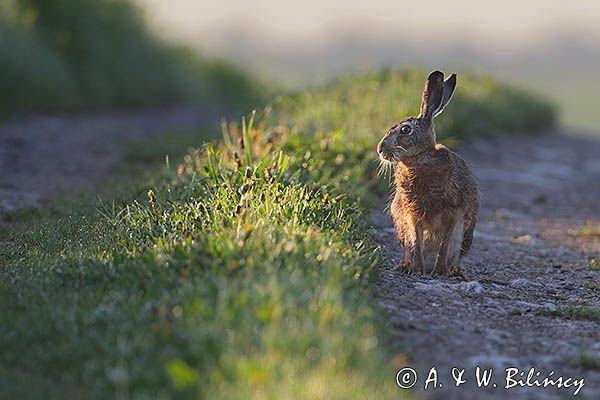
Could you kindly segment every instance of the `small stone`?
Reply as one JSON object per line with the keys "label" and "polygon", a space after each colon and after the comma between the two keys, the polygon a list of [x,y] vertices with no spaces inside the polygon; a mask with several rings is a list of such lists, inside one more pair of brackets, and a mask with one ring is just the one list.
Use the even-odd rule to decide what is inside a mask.
{"label": "small stone", "polygon": [[575,286],[573,284],[569,283],[563,283],[561,287],[566,290],[574,290],[575,288]]}
{"label": "small stone", "polygon": [[514,236],[512,240],[513,243],[524,244],[533,244],[534,240],[532,236],[533,235],[526,234],[524,235]]}
{"label": "small stone", "polygon": [[520,301],[516,303],[521,309],[526,311],[537,310],[541,308],[543,308],[543,306],[539,304],[522,301]]}
{"label": "small stone", "polygon": [[491,299],[487,299],[485,305],[486,307],[491,308],[499,308],[501,307],[501,303],[497,301]]}
{"label": "small stone", "polygon": [[521,310],[528,311],[533,311],[542,309],[543,310],[549,311],[551,312],[556,311],[557,307],[554,303],[547,302],[542,304],[531,303],[529,302],[520,301],[516,303],[521,309]]}
{"label": "small stone", "polygon": [[477,281],[472,281],[468,282],[463,282],[459,284],[460,289],[461,289],[467,293],[471,293],[478,294],[482,292],[483,290],[483,286]]}
{"label": "small stone", "polygon": [[510,286],[517,287],[525,287],[530,285],[530,281],[524,278],[518,278],[516,279],[515,279],[510,282]]}
{"label": "small stone", "polygon": [[507,367],[519,364],[517,359],[498,354],[491,354],[482,354],[471,357],[466,360],[468,366],[478,367],[482,368],[486,368],[490,367],[492,368],[503,369]]}
{"label": "small stone", "polygon": [[446,292],[450,289],[448,285],[440,282],[430,283],[426,283],[416,282],[414,287],[418,290],[427,291],[437,291]]}

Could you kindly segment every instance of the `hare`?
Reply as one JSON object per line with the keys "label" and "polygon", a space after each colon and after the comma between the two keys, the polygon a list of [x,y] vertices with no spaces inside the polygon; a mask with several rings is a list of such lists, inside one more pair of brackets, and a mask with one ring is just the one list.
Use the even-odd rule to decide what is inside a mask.
{"label": "hare", "polygon": [[443,72],[435,71],[428,76],[424,89],[419,117],[407,118],[392,126],[376,147],[382,162],[395,164],[395,191],[390,207],[397,235],[405,251],[401,267],[409,272],[423,273],[431,271],[431,275],[459,276],[465,278],[459,264],[461,257],[467,254],[471,246],[479,205],[479,189],[474,177],[464,159],[444,146],[436,143],[433,119],[444,110],[451,98],[457,83],[456,74],[452,74],[445,82]]}

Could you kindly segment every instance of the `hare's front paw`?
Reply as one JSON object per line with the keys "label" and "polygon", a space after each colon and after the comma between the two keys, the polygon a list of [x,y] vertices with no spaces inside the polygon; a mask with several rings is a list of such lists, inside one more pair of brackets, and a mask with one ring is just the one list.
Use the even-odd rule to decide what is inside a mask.
{"label": "hare's front paw", "polygon": [[449,271],[446,265],[442,263],[436,261],[434,269],[431,272],[431,276],[442,276],[447,275]]}
{"label": "hare's front paw", "polygon": [[459,277],[466,281],[466,278],[462,269],[460,266],[447,266],[441,263],[437,263],[431,273],[431,276],[438,276],[455,277]]}
{"label": "hare's front paw", "polygon": [[460,277],[461,279],[466,281],[467,279],[461,267],[459,266],[453,266],[447,269],[446,276],[449,277]]}
{"label": "hare's front paw", "polygon": [[405,260],[403,260],[397,265],[397,269],[398,269],[408,274],[422,274],[423,272],[423,266],[413,262]]}

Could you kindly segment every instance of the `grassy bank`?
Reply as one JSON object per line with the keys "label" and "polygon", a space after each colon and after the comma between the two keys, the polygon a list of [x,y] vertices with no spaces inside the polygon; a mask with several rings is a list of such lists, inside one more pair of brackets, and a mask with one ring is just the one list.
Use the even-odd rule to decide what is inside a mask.
{"label": "grassy bank", "polygon": [[140,11],[127,0],[5,0],[0,3],[0,108],[0,115],[22,112],[43,111],[81,111],[130,106],[147,106],[165,103],[190,102],[204,102],[212,106],[247,107],[261,99],[261,87],[227,63],[205,59],[188,50],[164,43],[148,31]]}
{"label": "grassy bank", "polygon": [[[345,76],[323,87],[280,98],[275,108],[288,124],[293,124],[305,131],[341,131],[354,137],[378,139],[395,121],[419,113],[425,71],[415,69],[403,71],[386,70],[370,74]],[[450,137],[461,138],[474,135],[505,134],[536,134],[556,124],[556,112],[550,103],[526,92],[486,77],[459,74],[457,89],[451,102],[442,117],[436,119],[438,138],[443,139]]]}
{"label": "grassy bank", "polygon": [[[279,132],[294,132],[293,138],[284,140],[286,146],[290,147],[298,142],[302,146],[308,146],[314,159],[325,167],[321,170],[330,175],[324,179],[345,194],[349,190],[367,202],[380,198],[381,190],[388,190],[387,182],[376,179],[374,148],[385,132],[396,122],[408,116],[418,115],[426,71],[416,70],[396,71],[386,70],[376,73],[343,77],[323,87],[280,97],[268,108],[265,129],[271,134]],[[452,100],[442,115],[435,120],[437,140],[452,144],[469,137],[484,137],[490,135],[528,135],[544,133],[553,128],[557,120],[554,106],[545,100],[488,78],[459,74],[457,88]],[[338,147],[330,150],[329,141],[338,142]],[[319,143],[324,147],[323,151],[318,149]]]}
{"label": "grassy bank", "polygon": [[[171,156],[169,164],[124,189],[115,202],[71,201],[19,218],[24,227],[2,230],[0,297],[0,325],[9,329],[0,330],[0,398],[35,398],[42,392],[46,398],[82,397],[87,398],[217,398],[398,399],[409,395],[395,387],[394,372],[406,362],[402,354],[389,354],[381,312],[371,295],[379,253],[371,240],[364,206],[372,198],[374,145],[391,121],[417,109],[424,73],[388,73],[344,80],[325,88],[278,99],[255,119],[223,126],[223,141],[194,149],[179,162]],[[525,95],[484,80],[468,80],[440,120],[440,133],[447,137],[489,129],[511,132],[530,129],[531,120],[518,117],[530,107],[530,118],[547,105]],[[444,126],[474,108],[494,118]],[[538,115],[536,127],[542,128],[544,120]],[[507,104],[520,104],[516,111]]]}

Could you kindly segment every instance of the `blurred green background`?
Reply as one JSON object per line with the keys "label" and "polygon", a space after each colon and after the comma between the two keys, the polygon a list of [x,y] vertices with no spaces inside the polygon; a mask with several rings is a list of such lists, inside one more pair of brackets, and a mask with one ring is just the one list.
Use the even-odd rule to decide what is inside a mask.
{"label": "blurred green background", "polygon": [[0,8],[0,114],[35,111],[94,110],[127,106],[148,106],[166,103],[202,102],[217,106],[223,103],[233,107],[257,101],[258,87],[237,69],[225,62],[205,59],[192,50],[163,42],[147,29],[140,9],[126,0],[1,0]]}

